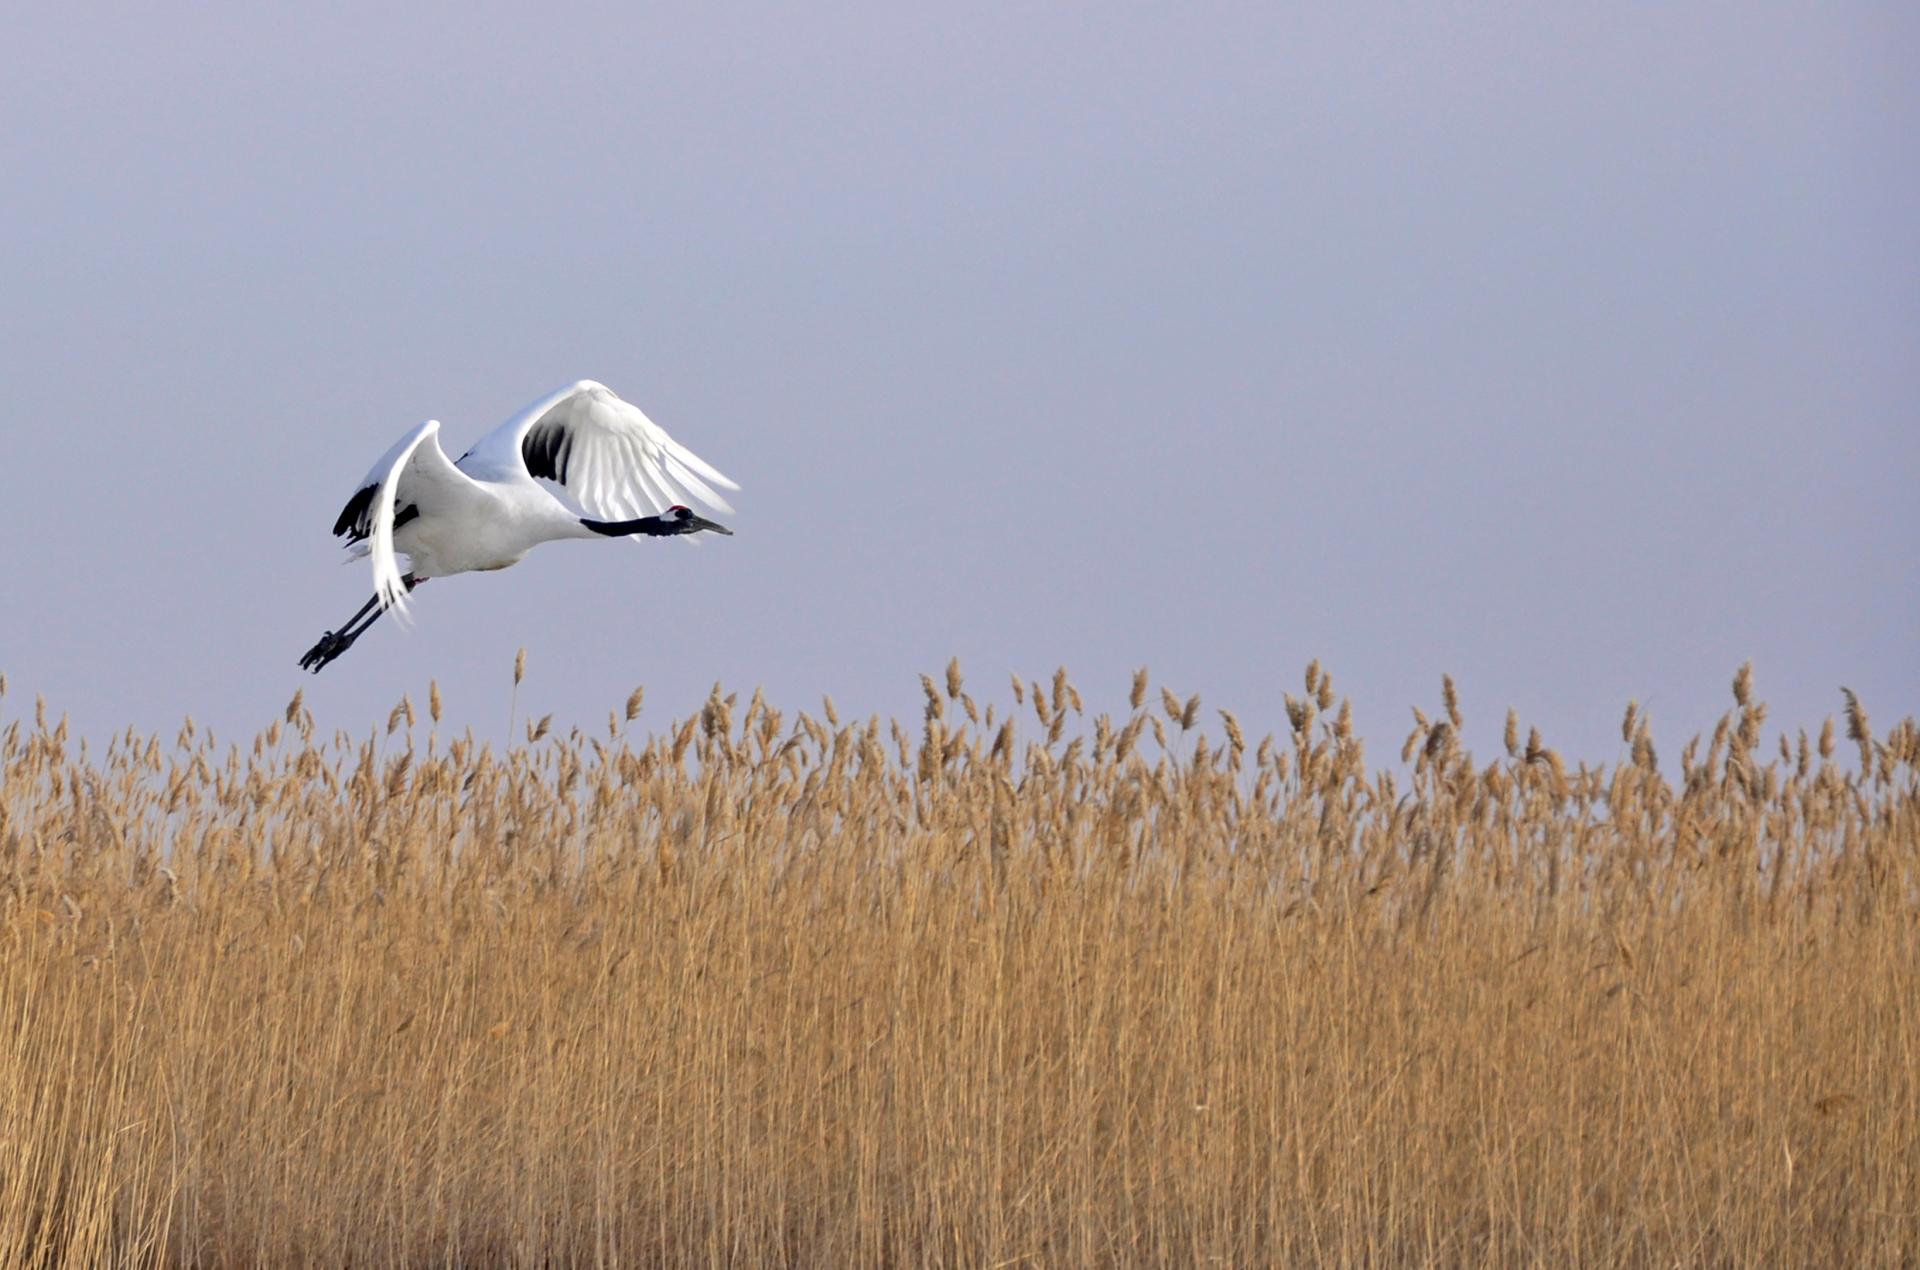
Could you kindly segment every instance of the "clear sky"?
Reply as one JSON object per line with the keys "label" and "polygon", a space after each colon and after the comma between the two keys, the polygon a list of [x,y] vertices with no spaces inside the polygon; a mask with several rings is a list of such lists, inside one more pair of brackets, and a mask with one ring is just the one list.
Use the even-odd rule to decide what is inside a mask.
{"label": "clear sky", "polygon": [[[714,680],[797,707],[832,692],[846,712],[917,713],[918,677],[958,653],[977,688],[1067,665],[1094,709],[1120,709],[1132,667],[1271,729],[1308,658],[1323,658],[1382,759],[1449,670],[1459,679],[1474,748],[1490,752],[1509,704],[1572,756],[1613,760],[1624,701],[1646,702],[1666,755],[1725,708],[1732,670],[1751,657],[1775,724],[1818,724],[1851,685],[1882,724],[1920,707],[1920,10],[1885,4],[946,6],[827,2],[803,5],[38,5],[15,10],[0,49],[0,351],[7,415],[0,455],[0,664],[13,682],[1,719],[43,694],[90,736],[196,718],[238,738],[264,725],[302,684],[323,726],[364,730],[438,677],[454,722],[503,733],[514,650],[529,649],[520,710],[594,727],[641,682],[651,722],[695,707]],[[368,594],[366,566],[341,567],[329,527],[362,471],[414,422],[440,418],[452,454],[544,391],[584,376],[605,381],[742,484],[734,538],[705,545],[556,543],[506,573],[453,578],[420,593],[414,630],[378,629],[315,680],[294,661]]]}

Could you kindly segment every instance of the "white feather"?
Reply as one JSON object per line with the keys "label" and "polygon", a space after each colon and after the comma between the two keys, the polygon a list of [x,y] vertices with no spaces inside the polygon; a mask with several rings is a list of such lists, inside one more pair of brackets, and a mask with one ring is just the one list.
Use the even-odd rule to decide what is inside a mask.
{"label": "white feather", "polygon": [[511,474],[527,475],[521,445],[528,431],[541,424],[565,427],[571,442],[564,488],[573,501],[595,519],[616,520],[661,513],[673,505],[698,503],[725,513],[734,509],[714,487],[737,491],[738,485],[686,448],[640,410],[597,382],[582,381],[541,398],[478,443],[460,466],[472,475],[499,479]]}
{"label": "white feather", "polygon": [[439,421],[429,420],[416,428],[394,446],[369,476],[379,479],[379,487],[370,510],[369,553],[371,559],[375,593],[384,609],[393,610],[398,618],[405,619],[408,615],[406,600],[407,589],[399,569],[394,548],[394,523],[397,491],[402,473],[421,443],[438,432]]}

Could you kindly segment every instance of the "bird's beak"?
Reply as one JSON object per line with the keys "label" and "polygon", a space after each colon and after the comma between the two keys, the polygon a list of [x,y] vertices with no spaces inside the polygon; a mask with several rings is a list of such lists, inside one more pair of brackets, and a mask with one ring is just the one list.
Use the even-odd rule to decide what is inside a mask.
{"label": "bird's beak", "polygon": [[734,532],[729,528],[696,515],[690,518],[689,522],[693,528],[693,531],[707,530],[731,537]]}

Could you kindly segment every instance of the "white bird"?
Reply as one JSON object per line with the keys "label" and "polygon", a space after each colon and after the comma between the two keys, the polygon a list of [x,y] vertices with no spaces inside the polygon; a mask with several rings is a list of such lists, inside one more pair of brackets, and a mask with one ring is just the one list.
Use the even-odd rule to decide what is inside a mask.
{"label": "white bird", "polygon": [[[405,616],[408,593],[432,577],[512,566],[541,542],[635,535],[664,536],[733,531],[693,513],[686,504],[694,500],[724,513],[734,510],[714,486],[736,491],[739,486],[679,443],[638,409],[599,383],[584,380],[542,398],[483,438],[457,461],[449,461],[438,443],[439,421],[423,422],[400,439],[363,478],[333,527],[356,557],[371,558],[375,595],[338,631],[327,631],[299,662],[315,673],[342,654],[390,607]],[[402,574],[395,553],[407,554],[410,568]]]}

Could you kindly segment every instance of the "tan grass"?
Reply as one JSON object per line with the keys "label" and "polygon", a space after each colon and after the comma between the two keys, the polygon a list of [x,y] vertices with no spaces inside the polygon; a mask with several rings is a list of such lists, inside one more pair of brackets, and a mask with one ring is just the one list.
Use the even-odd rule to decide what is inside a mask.
{"label": "tan grass", "polygon": [[[1464,749],[1457,692],[1407,740],[1408,768],[1369,771],[1346,706],[1316,663],[1279,739],[1166,732],[1138,677],[1128,718],[1090,720],[1064,675],[1030,684],[1040,735],[943,708],[963,692],[957,663],[928,692],[918,743],[900,725],[795,716],[716,692],[700,713],[645,739],[554,733],[507,754],[419,728],[410,707],[363,737],[320,737],[302,700],[247,746],[229,747],[188,723],[174,745],[128,732],[93,754],[41,711],[0,731],[0,1264],[1594,1264],[1911,1264],[1920,1254],[1920,734],[1909,721],[1877,739],[1850,694],[1846,714],[1865,767],[1836,765],[1829,726],[1814,758],[1765,758],[1749,670],[1707,756],[1663,775],[1642,713],[1622,726],[1633,759],[1609,770],[1569,764],[1509,715],[1504,758],[1482,766]],[[1166,692],[1160,715],[1196,729],[1200,702]]]}

